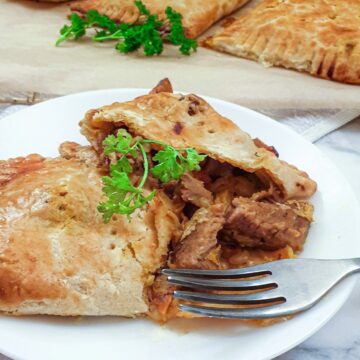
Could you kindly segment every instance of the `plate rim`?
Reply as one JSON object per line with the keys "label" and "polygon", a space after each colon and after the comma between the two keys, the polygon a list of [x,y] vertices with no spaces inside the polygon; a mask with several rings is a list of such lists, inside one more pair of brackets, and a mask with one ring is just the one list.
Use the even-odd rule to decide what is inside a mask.
{"label": "plate rim", "polygon": [[[212,102],[219,103],[225,106],[240,109],[245,112],[250,113],[264,121],[282,130],[287,132],[293,136],[295,135],[323,157],[334,169],[348,187],[355,200],[355,205],[360,215],[360,205],[354,190],[342,172],[332,160],[319,148],[291,128],[277,121],[266,115],[249,108],[221,99],[200,94],[199,96],[210,102],[210,105],[213,106]],[[331,310],[326,317],[315,326],[306,334],[296,340],[267,356],[260,358],[264,360],[271,359],[284,353],[292,349],[308,339],[322,328],[327,322],[331,320],[342,307],[352,293],[356,282],[356,278],[349,278],[344,281],[347,287],[342,291],[346,293],[342,299],[332,306]],[[69,94],[50,99],[21,109],[0,119],[0,123],[10,118],[21,116],[32,109],[37,109],[50,104],[55,104],[59,101],[65,101],[70,98],[83,97],[91,96],[98,93],[106,93],[121,92],[125,94],[128,92],[142,93],[136,96],[145,95],[151,89],[143,88],[110,88],[106,89],[92,90]],[[0,353],[13,359],[20,359],[21,357],[7,350],[0,346]],[[174,92],[178,93],[190,93],[188,92],[175,89]]]}

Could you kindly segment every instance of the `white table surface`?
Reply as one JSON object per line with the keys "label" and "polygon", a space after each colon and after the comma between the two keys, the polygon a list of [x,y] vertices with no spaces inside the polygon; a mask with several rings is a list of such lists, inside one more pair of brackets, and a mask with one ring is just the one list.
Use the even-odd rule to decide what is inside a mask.
{"label": "white table surface", "polygon": [[[277,360],[360,360],[360,278],[356,288],[341,310],[318,332],[309,339],[297,347],[283,355],[277,358]],[[351,185],[354,189],[360,203],[360,117],[339,129],[329,134],[318,141],[315,144],[330,157],[345,175]],[[300,132],[311,123],[315,121],[319,113],[312,114],[308,117],[306,116],[307,112],[301,112],[300,115],[290,110],[288,111],[278,112],[275,114],[270,111],[263,111],[264,113],[272,115],[274,118]],[[21,108],[20,106],[11,106],[9,107],[0,105],[0,118]],[[6,358],[0,354],[0,360],[5,360]],[[360,257],[360,254],[353,255]]]}

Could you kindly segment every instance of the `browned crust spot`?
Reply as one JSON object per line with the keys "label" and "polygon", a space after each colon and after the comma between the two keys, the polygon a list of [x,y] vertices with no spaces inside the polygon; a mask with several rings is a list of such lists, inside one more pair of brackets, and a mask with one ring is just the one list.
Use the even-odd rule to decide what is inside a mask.
{"label": "browned crust spot", "polygon": [[173,130],[176,135],[180,135],[182,131],[183,127],[183,126],[180,122],[176,122],[173,128]]}

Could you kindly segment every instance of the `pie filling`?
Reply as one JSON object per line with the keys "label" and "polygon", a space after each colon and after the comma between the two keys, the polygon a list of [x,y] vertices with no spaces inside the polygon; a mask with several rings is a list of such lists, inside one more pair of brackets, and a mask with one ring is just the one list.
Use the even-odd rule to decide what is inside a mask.
{"label": "pie filling", "polygon": [[[168,257],[164,266],[172,268],[213,269],[224,269],[248,266],[268,261],[294,257],[295,253],[302,250],[312,219],[313,207],[309,202],[297,200],[283,200],[281,192],[274,183],[259,173],[250,173],[226,163],[222,163],[209,157],[201,163],[201,170],[186,173],[178,180],[173,180],[165,184],[160,182],[150,174],[147,179],[144,189],[162,191],[174,205],[176,215],[181,225],[181,231],[174,235],[169,247]],[[149,306],[149,316],[159,321],[165,321],[175,315],[179,315],[172,293],[174,288],[166,282],[165,278],[158,272],[152,285],[146,289]],[[131,159],[133,170],[130,178],[135,187],[143,175],[143,159],[139,158]],[[102,162],[106,167],[117,160],[116,156],[110,159],[101,154]],[[146,148],[148,161],[152,162],[152,155],[155,150],[152,145]],[[276,154],[276,150],[256,139],[257,147],[265,147]],[[112,131],[114,135],[122,125],[118,123],[117,128]]]}

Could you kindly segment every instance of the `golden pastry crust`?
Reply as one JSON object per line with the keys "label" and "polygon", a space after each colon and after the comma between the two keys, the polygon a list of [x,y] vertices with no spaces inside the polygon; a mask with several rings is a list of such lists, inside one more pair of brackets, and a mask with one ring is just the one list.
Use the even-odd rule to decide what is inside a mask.
{"label": "golden pastry crust", "polygon": [[[229,196],[215,195],[217,203],[213,204],[213,196],[201,180],[187,175],[187,190],[192,189],[194,197],[177,198],[176,190],[158,188],[154,199],[146,207],[135,210],[130,223],[125,216],[115,215],[107,225],[96,208],[103,199],[101,176],[108,173],[109,162],[102,155],[102,139],[125,125],[133,135],[165,142],[176,147],[193,147],[215,159],[256,174],[268,188],[258,192],[256,182],[246,196],[257,195],[261,197],[271,193],[278,199],[282,193],[284,199],[308,198],[316,189],[316,183],[304,173],[277,158],[275,150],[258,140],[254,140],[229,120],[221,116],[202,99],[194,95],[173,94],[171,83],[165,78],[149,94],[124,103],[118,103],[88,112],[80,128],[94,147],[81,146],[73,142],[67,142],[60,145],[61,158],[47,159],[35,154],[0,162],[0,311],[15,314],[87,315],[148,316],[159,321],[165,321],[174,316],[190,316],[178,313],[176,302],[172,298],[172,289],[158,273],[159,267],[170,266],[231,267],[293,256],[293,249],[288,246],[272,251],[217,246],[217,233],[226,221],[225,212],[233,195],[227,190]],[[211,174],[231,171],[231,176],[237,177],[230,166],[208,159],[203,164],[203,177],[211,179]],[[291,200],[286,203],[296,210],[296,215],[311,220],[312,208],[308,203]],[[186,222],[179,222],[187,219],[181,211],[188,200],[201,208]],[[175,263],[169,263],[169,249],[176,253],[182,250]],[[186,262],[190,253],[195,255],[190,263]],[[205,203],[194,202],[202,196]],[[251,181],[244,177],[241,185]],[[194,191],[195,183],[199,191]],[[232,185],[226,180],[227,187]]]}
{"label": "golden pastry crust", "polygon": [[356,0],[264,0],[256,7],[233,22],[227,27],[204,41],[204,46],[238,56],[258,61],[265,66],[280,66],[306,72],[318,77],[347,83],[360,84],[360,19],[358,15],[360,8],[360,2]]}
{"label": "golden pastry crust", "polygon": [[89,156],[83,154],[94,152],[87,147],[79,158],[69,156],[75,145],[71,143],[68,149],[63,147],[69,158],[46,159],[33,155],[29,158],[21,158],[0,162],[0,175],[12,173],[0,182],[0,311],[15,314],[90,315],[107,315],[134,316],[148,313],[147,289],[154,280],[154,273],[166,260],[169,243],[180,225],[174,213],[169,199],[159,191],[149,206],[134,213],[131,224],[125,216],[119,216],[105,225],[96,207],[102,199],[101,173],[97,167],[88,164]]}
{"label": "golden pastry crust", "polygon": [[[183,23],[187,37],[195,38],[215,23],[215,22],[239,8],[250,0],[143,0],[144,5],[149,9],[151,13],[155,13],[163,18],[165,9],[168,5],[183,15]],[[91,9],[95,9],[115,20],[119,22],[133,22],[137,20],[139,14],[133,0],[82,0],[73,2],[70,6],[72,11],[83,13]]]}
{"label": "golden pastry crust", "polygon": [[133,133],[149,139],[160,140],[174,147],[194,147],[199,153],[206,154],[221,162],[227,162],[234,166],[257,175],[274,183],[281,192],[284,199],[305,199],[311,196],[316,190],[316,183],[305,173],[277,158],[274,153],[264,148],[257,147],[251,137],[236,126],[233,122],[217,113],[205,100],[193,94],[185,95],[162,92],[161,93],[145,95],[124,103],[117,103],[87,112],[85,119],[81,122],[82,132],[96,149],[101,152],[102,142],[104,138],[118,127],[125,125]]}

